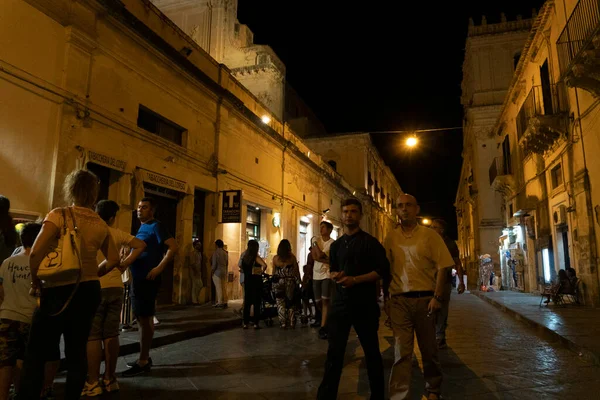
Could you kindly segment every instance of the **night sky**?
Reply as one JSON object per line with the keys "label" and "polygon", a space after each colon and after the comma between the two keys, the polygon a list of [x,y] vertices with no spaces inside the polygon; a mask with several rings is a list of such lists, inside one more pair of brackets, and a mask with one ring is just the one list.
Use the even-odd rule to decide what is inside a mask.
{"label": "night sky", "polygon": [[[461,126],[463,113],[460,102],[463,58],[469,17],[473,17],[476,25],[481,24],[481,15],[486,15],[488,23],[500,22],[500,13],[504,12],[509,20],[515,20],[518,13],[529,19],[533,6],[539,10],[543,0],[482,0],[471,3],[467,1],[384,1],[358,2],[314,0],[239,0],[238,19],[253,31],[255,44],[269,44],[286,65],[288,81],[316,114],[330,133],[364,131],[409,130]],[[420,146],[408,153],[402,145],[403,134],[373,134],[373,140],[384,160],[394,173],[402,189],[418,198],[424,216],[445,218],[449,223],[451,236],[456,238],[455,198],[462,160],[462,130],[420,134]]]}

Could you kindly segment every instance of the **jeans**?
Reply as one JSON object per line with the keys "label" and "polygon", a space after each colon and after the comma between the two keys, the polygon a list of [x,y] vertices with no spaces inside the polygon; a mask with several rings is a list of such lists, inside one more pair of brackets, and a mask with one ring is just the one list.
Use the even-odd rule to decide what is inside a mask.
{"label": "jeans", "polygon": [[244,324],[248,324],[250,321],[250,308],[254,305],[253,323],[258,324],[259,322],[261,311],[262,282],[260,277],[254,277],[246,279],[244,285],[244,299],[243,322]]}
{"label": "jeans", "polygon": [[445,340],[445,334],[447,326],[448,317],[449,311],[449,304],[451,296],[452,286],[450,283],[447,283],[444,289],[443,299],[441,307],[439,311],[436,316],[436,340]]}
{"label": "jeans", "polygon": [[318,390],[317,399],[322,400],[336,399],[344,361],[344,357],[351,328],[354,327],[364,352],[371,392],[371,400],[384,400],[384,375],[383,362],[379,347],[378,329],[380,310],[375,302],[370,306],[362,306],[357,309],[351,309],[347,306],[333,305],[328,317],[327,327],[328,331],[328,348],[324,376]]}
{"label": "jeans", "polygon": [[52,359],[54,350],[59,346],[61,335],[64,335],[67,376],[65,399],[70,400],[76,400],[80,399],[87,373],[87,357],[86,348],[93,318],[100,303],[101,297],[100,281],[88,281],[81,283],[67,308],[60,314],[56,316],[50,316],[59,311],[65,303],[74,289],[74,285],[69,285],[43,289],[39,308],[33,315],[31,330],[22,373],[20,390],[17,399],[22,400],[39,399],[43,384],[45,363]]}
{"label": "jeans", "polygon": [[435,334],[435,315],[428,316],[428,305],[433,297],[409,298],[398,295],[390,299],[390,311],[392,328],[395,340],[395,359],[390,376],[389,393],[391,400],[410,399],[410,389],[412,366],[412,360],[414,348],[414,335],[416,335],[422,356],[423,366],[427,392],[439,394],[441,389],[442,379],[442,371],[438,356],[438,349]]}

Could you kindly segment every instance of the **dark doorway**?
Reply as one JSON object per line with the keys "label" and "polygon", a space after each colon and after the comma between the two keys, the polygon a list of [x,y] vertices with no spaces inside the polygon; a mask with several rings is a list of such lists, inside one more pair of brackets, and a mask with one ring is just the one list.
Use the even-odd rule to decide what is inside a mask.
{"label": "dark doorway", "polygon": [[542,90],[543,104],[544,110],[543,115],[552,115],[553,111],[552,92],[549,72],[548,61],[546,60],[540,68],[540,74]]}
{"label": "dark doorway", "polygon": [[[177,225],[177,207],[180,195],[179,192],[174,191],[153,185],[144,183],[145,196],[155,198],[157,206],[155,215],[155,219],[161,222],[171,235],[175,238]],[[171,304],[173,293],[173,282],[174,262],[171,262],[161,274],[161,284],[157,300],[157,304]],[[137,217],[137,203],[132,214],[132,235],[136,234],[141,224]]]}
{"label": "dark doorway", "polygon": [[105,200],[109,200],[109,190],[111,183],[111,169],[97,164],[91,163],[87,163],[87,169],[98,177],[99,183],[100,188],[98,197],[96,201]]}

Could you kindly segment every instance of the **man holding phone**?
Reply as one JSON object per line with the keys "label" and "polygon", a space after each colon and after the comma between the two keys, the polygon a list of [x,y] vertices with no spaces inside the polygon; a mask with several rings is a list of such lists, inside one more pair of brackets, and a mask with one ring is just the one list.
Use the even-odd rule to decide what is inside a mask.
{"label": "man holding phone", "polygon": [[362,204],[355,197],[342,201],[342,220],[344,224],[344,235],[331,245],[329,258],[331,279],[335,282],[334,294],[328,318],[328,348],[324,376],[318,391],[317,399],[328,400],[337,398],[338,387],[342,372],[345,352],[350,330],[354,326],[365,355],[372,400],[384,400],[384,374],[382,357],[379,349],[378,330],[380,312],[377,300],[376,282],[383,277],[385,289],[390,286],[386,283],[390,278],[390,268],[384,247],[373,237],[359,228],[360,221],[362,217]]}

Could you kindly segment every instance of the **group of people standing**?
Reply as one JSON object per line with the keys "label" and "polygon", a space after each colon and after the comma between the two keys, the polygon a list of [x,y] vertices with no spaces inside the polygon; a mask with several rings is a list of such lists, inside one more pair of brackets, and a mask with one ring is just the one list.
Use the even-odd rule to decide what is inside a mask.
{"label": "group of people standing", "polygon": [[[120,207],[115,202],[107,200],[97,202],[99,183],[97,176],[86,170],[75,170],[65,178],[63,191],[67,207],[56,208],[48,213],[42,223],[27,223],[20,231],[21,246],[15,250],[18,240],[13,236],[14,226],[7,218],[10,202],[0,195],[0,238],[2,254],[0,273],[2,301],[0,308],[0,399],[8,398],[10,385],[14,383],[15,393],[11,396],[20,399],[52,398],[50,388],[60,357],[60,337],[64,338],[67,375],[65,399],[76,399],[119,390],[115,372],[119,349],[119,326],[123,300],[124,286],[121,274],[128,269],[131,274],[131,305],[139,327],[141,351],[139,357],[121,376],[128,377],[148,372],[153,364],[149,352],[154,330],[155,306],[162,272],[172,260],[177,250],[177,242],[155,218],[156,202],[151,198],[142,198],[137,207],[137,215],[141,226],[135,237],[112,227]],[[71,230],[75,231],[80,242],[78,248],[79,276],[59,281],[43,281],[37,276],[42,262]],[[100,376],[100,365],[104,355],[106,371]],[[14,250],[13,256],[5,256]]]}
{"label": "group of people standing", "polygon": [[347,199],[342,204],[342,218],[344,226],[344,235],[330,245],[329,259],[330,275],[335,287],[326,325],[329,343],[324,375],[317,394],[317,399],[336,399],[341,376],[345,352],[350,329],[354,327],[364,352],[371,392],[371,399],[383,399],[385,390],[383,362],[379,346],[378,330],[380,313],[378,298],[377,281],[383,281],[384,308],[389,318],[394,337],[395,357],[389,382],[389,397],[394,400],[410,398],[412,362],[416,335],[423,362],[426,395],[429,400],[441,399],[442,372],[437,350],[445,345],[445,330],[449,297],[451,288],[449,277],[454,266],[459,270],[460,282],[458,292],[463,293],[462,272],[457,253],[451,254],[442,234],[445,227],[442,221],[438,221],[437,231],[417,224],[417,216],[420,210],[416,198],[410,195],[400,195],[396,208],[401,222],[385,239],[383,245],[373,237],[359,228],[362,215],[362,204],[356,199]]}

